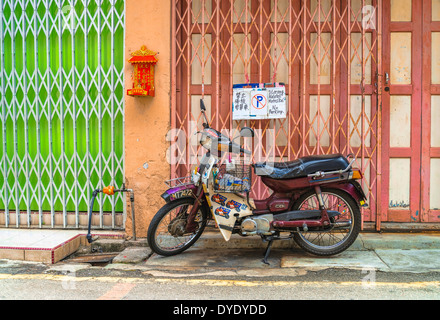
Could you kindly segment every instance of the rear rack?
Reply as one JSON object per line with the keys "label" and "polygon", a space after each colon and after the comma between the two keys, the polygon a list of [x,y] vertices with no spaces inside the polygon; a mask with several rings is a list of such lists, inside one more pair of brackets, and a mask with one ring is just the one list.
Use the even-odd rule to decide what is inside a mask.
{"label": "rear rack", "polygon": [[184,176],[186,177],[181,177],[173,179],[167,180],[166,179],[165,183],[168,187],[173,188],[186,185],[191,184],[191,176]]}
{"label": "rear rack", "polygon": [[309,174],[308,176],[309,178],[313,178],[322,177],[328,175],[341,174],[341,175],[347,172],[352,169],[352,167],[356,160],[355,156],[353,154],[349,154],[346,159],[353,158],[353,159],[349,164],[346,169],[342,170],[327,172],[319,171],[313,174]]}

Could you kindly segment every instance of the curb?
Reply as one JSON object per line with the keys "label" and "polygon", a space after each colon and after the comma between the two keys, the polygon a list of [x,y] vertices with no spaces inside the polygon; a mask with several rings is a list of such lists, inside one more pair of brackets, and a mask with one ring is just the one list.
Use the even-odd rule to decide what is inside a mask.
{"label": "curb", "polygon": [[[358,237],[354,243],[348,250],[374,250],[378,249],[385,250],[391,249],[412,250],[440,249],[440,233],[380,233],[362,232]],[[258,236],[249,237],[242,237],[238,235],[233,235],[227,243],[218,231],[205,231],[200,238],[194,245],[193,248],[214,249],[266,249],[267,243],[263,242]],[[122,251],[127,248],[132,247],[148,247],[147,239],[139,239],[135,241],[119,239],[99,239],[91,245],[103,252],[109,252]],[[292,248],[299,248],[291,238],[290,240],[274,241],[273,248],[289,249]]]}
{"label": "curb", "polygon": [[[362,232],[358,237],[354,243],[348,250],[371,250],[380,249],[384,250],[391,249],[411,250],[418,249],[422,250],[429,249],[440,249],[440,234],[436,233],[435,234],[391,233],[378,233]],[[212,249],[228,248],[233,249],[245,249],[254,248],[263,249],[268,245],[262,241],[259,237],[241,237],[234,234],[229,242],[225,241],[219,232],[210,231],[203,234],[193,247]],[[275,241],[272,248],[299,248],[294,241],[291,239],[284,241]]]}
{"label": "curb", "polygon": [[[219,232],[209,230],[198,240],[194,246],[183,254],[170,257],[165,257],[154,255],[144,239],[133,241],[111,240],[121,242],[124,248],[113,260],[110,269],[127,268],[127,265],[135,265],[141,268],[151,269],[182,270],[195,270],[210,268],[219,269],[241,268],[254,269],[261,273],[265,270],[279,270],[293,268],[315,271],[332,268],[338,268],[358,270],[367,268],[387,272],[406,272],[419,273],[440,271],[437,261],[437,257],[440,252],[440,234],[433,234],[389,233],[383,234],[362,232],[352,246],[343,254],[333,257],[313,257],[308,255],[301,250],[287,250],[297,248],[293,240],[281,241],[274,242],[274,247],[281,249],[271,255],[270,259],[272,266],[268,267],[261,262],[261,256],[267,245],[258,237],[241,237],[234,234],[229,243],[225,241]],[[102,243],[112,242],[108,240]]]}

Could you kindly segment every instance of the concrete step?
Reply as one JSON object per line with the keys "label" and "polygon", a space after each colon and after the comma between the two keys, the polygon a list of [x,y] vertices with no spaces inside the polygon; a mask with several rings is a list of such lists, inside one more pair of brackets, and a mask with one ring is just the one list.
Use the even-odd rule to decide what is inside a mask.
{"label": "concrete step", "polygon": [[[396,249],[409,250],[418,249],[422,250],[427,249],[440,249],[440,233],[389,233],[361,232],[354,244],[348,250],[357,250]],[[260,237],[256,236],[250,237],[242,237],[236,234],[231,237],[230,241],[226,242],[219,231],[211,230],[205,231],[193,247],[212,249],[220,249],[237,248],[241,249],[262,248],[266,248],[267,244],[262,241]],[[275,241],[272,248],[299,248],[294,241],[292,239],[284,241]]]}
{"label": "concrete step", "polygon": [[[86,237],[87,231],[83,230],[55,230],[33,229],[0,229],[0,259],[4,259],[39,262],[49,264],[54,264],[77,251],[82,246],[88,245]],[[123,239],[126,233],[115,231],[93,231],[93,235],[98,235],[102,238]]]}
{"label": "concrete step", "polygon": [[[388,233],[362,232],[349,250],[372,250],[381,249],[385,250],[390,249],[398,249],[407,250],[418,249],[422,250],[427,249],[440,249],[440,233]],[[218,229],[208,227],[202,235],[194,245],[193,248],[210,249],[265,249],[268,245],[258,236],[241,237],[235,233],[229,241],[225,241]],[[101,252],[110,252],[121,251],[129,247],[149,247],[145,238],[141,238],[136,241],[129,240],[107,239],[101,238],[92,244]],[[274,241],[273,248],[287,249],[292,248],[299,248],[292,238],[284,241]],[[289,235],[285,234],[286,238]]]}
{"label": "concrete step", "polygon": [[[80,247],[86,248],[85,253],[90,253],[91,249],[95,252],[122,252],[125,248],[136,247],[148,247],[146,239],[139,239],[135,241],[125,240],[125,231],[93,231],[93,235],[98,235],[99,239],[90,246],[86,241],[86,230],[58,230],[24,229],[0,229],[0,259],[5,259],[40,262],[49,264],[53,264],[78,251]],[[370,250],[413,250],[440,249],[440,233],[385,233],[363,232],[349,249],[349,251]],[[225,241],[219,231],[213,228],[207,228],[193,248],[213,250],[230,249],[265,249],[267,245],[259,236],[243,237],[234,234],[229,241]],[[284,241],[278,241],[274,242],[273,248],[288,249],[297,247],[296,243],[291,239]]]}

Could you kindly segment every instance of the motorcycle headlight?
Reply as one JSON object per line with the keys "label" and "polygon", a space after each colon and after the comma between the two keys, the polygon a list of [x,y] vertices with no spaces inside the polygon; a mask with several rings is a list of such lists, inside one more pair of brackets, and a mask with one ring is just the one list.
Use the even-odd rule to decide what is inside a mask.
{"label": "motorcycle headlight", "polygon": [[207,135],[202,134],[200,141],[200,144],[205,148],[208,150],[210,150],[212,145],[212,139]]}
{"label": "motorcycle headlight", "polygon": [[194,169],[191,170],[191,182],[196,185],[197,185],[200,179],[199,168],[198,166],[195,166]]}
{"label": "motorcycle headlight", "polygon": [[191,176],[191,182],[195,185],[197,185],[200,179],[200,174],[198,173],[192,173]]}

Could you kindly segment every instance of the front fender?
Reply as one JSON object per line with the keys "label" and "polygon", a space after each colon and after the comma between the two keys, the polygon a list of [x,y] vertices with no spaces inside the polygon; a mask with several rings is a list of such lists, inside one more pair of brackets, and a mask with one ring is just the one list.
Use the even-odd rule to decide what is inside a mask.
{"label": "front fender", "polygon": [[167,203],[181,198],[190,197],[195,197],[197,191],[197,187],[193,184],[187,184],[185,185],[180,186],[172,188],[171,188],[164,192],[161,196]]}

